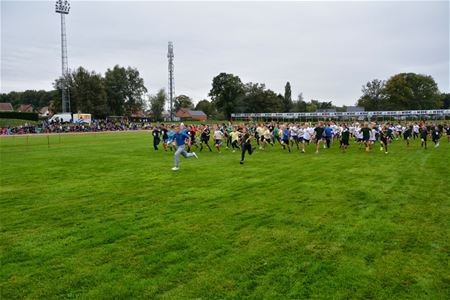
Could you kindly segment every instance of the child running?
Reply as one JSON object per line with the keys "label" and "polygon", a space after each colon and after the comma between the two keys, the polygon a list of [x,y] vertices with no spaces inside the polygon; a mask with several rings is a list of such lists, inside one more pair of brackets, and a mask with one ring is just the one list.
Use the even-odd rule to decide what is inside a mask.
{"label": "child running", "polygon": [[243,133],[241,140],[241,151],[242,149],[241,155],[241,159],[240,164],[244,164],[244,160],[246,151],[248,151],[249,155],[252,155],[254,148],[252,148],[251,143],[252,134],[248,132],[245,126],[243,126],[242,129],[242,135]]}
{"label": "child running", "polygon": [[221,153],[220,148],[222,144],[222,139],[224,135],[222,131],[218,128],[217,127],[214,131],[214,142],[215,146],[219,153]]}
{"label": "child running", "polygon": [[346,126],[348,125],[344,125],[344,126],[341,133],[341,145],[343,152],[346,152],[347,148],[349,145],[350,132],[348,127]]}
{"label": "child running", "polygon": [[383,148],[384,146],[385,154],[388,154],[388,143],[389,135],[388,130],[386,126],[383,126],[379,133],[380,135],[380,145],[381,143],[380,151],[383,151]]}
{"label": "child running", "polygon": [[361,129],[362,136],[362,140],[365,145],[365,150],[366,152],[370,152],[370,147],[371,149],[370,142],[370,134],[371,130],[368,125],[368,123],[364,123],[364,127],[362,128]]}
{"label": "child running", "polygon": [[185,147],[186,140],[188,140],[188,144],[190,144],[190,136],[184,132],[181,132],[179,126],[176,126],[175,129],[174,139],[176,143],[177,147],[177,149],[174,155],[175,165],[171,170],[175,171],[179,170],[179,156],[181,155],[186,158],[193,157],[197,158],[198,160],[198,157],[195,152],[190,153],[186,152]]}
{"label": "child running", "polygon": [[324,130],[323,126],[323,122],[319,122],[315,129],[314,128],[315,133],[316,145],[316,154],[320,153],[319,152],[320,145],[322,141],[323,137]]}

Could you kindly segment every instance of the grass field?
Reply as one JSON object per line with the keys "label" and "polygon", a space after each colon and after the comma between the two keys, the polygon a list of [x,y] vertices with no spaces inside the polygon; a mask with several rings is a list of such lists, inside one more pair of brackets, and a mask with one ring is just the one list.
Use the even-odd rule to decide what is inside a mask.
{"label": "grass field", "polygon": [[0,127],[6,127],[10,126],[13,127],[29,125],[34,125],[38,123],[39,122],[27,120],[13,119],[4,119],[0,118]]}
{"label": "grass field", "polygon": [[60,298],[107,299],[143,298],[148,299],[300,299],[315,298],[338,299],[358,298],[391,299],[448,299],[450,292],[450,197],[449,193],[450,145],[444,137],[439,148],[422,149],[416,140],[408,149],[402,141],[395,141],[387,156],[377,148],[368,155],[352,144],[347,154],[341,153],[336,145],[316,155],[310,145],[306,154],[283,152],[279,147],[247,157],[245,166],[239,165],[239,153],[200,152],[198,160],[181,158],[180,171],[172,172],[173,154],[162,151],[153,152],[150,132],[135,133],[50,136],[50,148],[46,136],[0,138],[1,170],[0,208],[1,212],[1,299],[51,299]]}

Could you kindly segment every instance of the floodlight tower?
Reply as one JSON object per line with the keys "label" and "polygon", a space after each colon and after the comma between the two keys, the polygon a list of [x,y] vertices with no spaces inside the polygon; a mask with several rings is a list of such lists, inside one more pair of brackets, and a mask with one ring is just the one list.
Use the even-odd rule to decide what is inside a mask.
{"label": "floodlight tower", "polygon": [[62,69],[61,87],[62,93],[62,113],[71,112],[70,105],[70,98],[66,81],[66,79],[68,72],[68,64],[67,49],[66,32],[65,19],[65,15],[69,14],[70,7],[70,3],[66,0],[57,0],[55,6],[55,11],[61,15],[61,47]]}
{"label": "floodlight tower", "polygon": [[173,107],[174,87],[174,65],[173,61],[174,57],[173,48],[173,43],[169,41],[168,46],[168,55],[167,53],[168,61],[169,81],[169,86],[168,90],[169,96],[169,106],[170,118],[172,122],[173,120],[173,114],[174,116]]}

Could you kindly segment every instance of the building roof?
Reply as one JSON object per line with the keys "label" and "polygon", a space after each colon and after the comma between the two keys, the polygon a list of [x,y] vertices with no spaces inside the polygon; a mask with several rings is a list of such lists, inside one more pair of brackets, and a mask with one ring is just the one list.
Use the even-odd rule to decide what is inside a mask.
{"label": "building roof", "polygon": [[188,110],[188,113],[192,116],[206,116],[206,114],[202,111],[200,111]]}
{"label": "building roof", "polygon": [[49,107],[47,106],[43,107],[38,111],[42,114],[47,113],[49,111]]}
{"label": "building roof", "polygon": [[13,111],[13,107],[11,103],[0,103],[0,111]]}
{"label": "building roof", "polygon": [[32,112],[33,110],[33,108],[31,104],[21,104],[18,109],[19,112]]}

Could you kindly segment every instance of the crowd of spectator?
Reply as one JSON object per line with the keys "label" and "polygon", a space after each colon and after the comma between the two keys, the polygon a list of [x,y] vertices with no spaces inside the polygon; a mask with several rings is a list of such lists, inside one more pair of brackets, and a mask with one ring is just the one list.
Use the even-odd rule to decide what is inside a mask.
{"label": "crowd of spectator", "polygon": [[92,132],[115,131],[126,131],[147,129],[151,127],[149,123],[133,122],[126,120],[110,121],[112,120],[93,120],[90,124],[86,123],[82,124],[75,124],[45,121],[35,124],[31,124],[25,123],[25,125],[1,127],[0,135],[27,134],[50,133],[59,133],[82,132]]}

